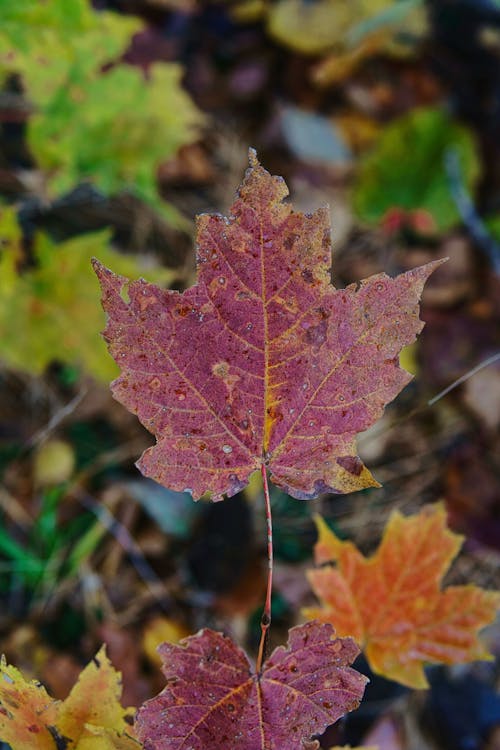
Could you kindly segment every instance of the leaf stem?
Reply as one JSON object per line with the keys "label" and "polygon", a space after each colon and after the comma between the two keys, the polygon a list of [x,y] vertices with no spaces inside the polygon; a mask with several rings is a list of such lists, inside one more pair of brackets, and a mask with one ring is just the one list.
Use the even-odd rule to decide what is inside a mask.
{"label": "leaf stem", "polygon": [[261,635],[256,665],[256,671],[259,675],[262,668],[268,631],[271,623],[271,603],[272,589],[273,567],[273,548],[272,517],[271,506],[266,467],[262,463],[261,470],[263,484],[265,503],[267,534],[268,567],[267,588],[265,604],[261,619]]}

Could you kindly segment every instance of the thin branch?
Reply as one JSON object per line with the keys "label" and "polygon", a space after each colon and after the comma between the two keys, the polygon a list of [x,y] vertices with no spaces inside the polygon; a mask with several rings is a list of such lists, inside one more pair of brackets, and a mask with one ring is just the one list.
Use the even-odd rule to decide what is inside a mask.
{"label": "thin branch", "polygon": [[54,429],[67,417],[73,413],[88,393],[88,389],[86,387],[77,393],[75,397],[64,406],[59,409],[50,419],[46,425],[32,436],[26,445],[26,448],[32,448],[46,440]]}
{"label": "thin branch", "polygon": [[450,384],[448,386],[426,402],[418,406],[400,418],[394,420],[387,425],[378,430],[374,430],[367,435],[359,444],[369,443],[411,419],[421,414],[428,408],[432,406],[442,398],[447,395],[457,387],[486,367],[500,360],[500,352],[497,352],[479,363]]}
{"label": "thin branch", "polygon": [[464,182],[463,175],[457,150],[449,147],[445,153],[444,164],[451,194],[463,223],[476,243],[487,256],[495,272],[500,275],[500,246],[491,235],[478,213]]}
{"label": "thin branch", "polygon": [[105,507],[88,494],[82,491],[76,491],[76,496],[80,503],[94,514],[103,526],[116,540],[122,546],[139,576],[143,580],[151,594],[163,610],[167,611],[163,600],[156,592],[156,588],[165,591],[164,583],[149,564],[139,546],[135,541],[126,527]]}
{"label": "thin branch", "polygon": [[439,400],[481,370],[495,362],[500,360],[500,352],[497,353],[482,361],[475,367],[467,372],[459,378],[457,379],[427,402],[427,406],[432,406]]}

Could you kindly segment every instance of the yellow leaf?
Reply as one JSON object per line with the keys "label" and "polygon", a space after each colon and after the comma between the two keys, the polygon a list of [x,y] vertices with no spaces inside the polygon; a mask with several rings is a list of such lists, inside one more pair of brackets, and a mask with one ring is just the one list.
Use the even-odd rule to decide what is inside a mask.
{"label": "yellow leaf", "polygon": [[44,687],[37,682],[25,680],[21,672],[14,667],[8,665],[3,658],[0,664],[0,739],[10,744],[13,750],[54,750],[57,735],[56,724],[59,704],[48,695]]}
{"label": "yellow leaf", "polygon": [[170,618],[162,617],[156,617],[147,624],[143,636],[143,649],[146,656],[153,664],[161,665],[162,661],[160,656],[157,651],[158,646],[165,642],[172,643],[176,643],[189,635],[188,631],[181,625]]}
{"label": "yellow leaf", "polygon": [[317,520],[319,538],[315,550],[315,562],[324,566],[308,572],[308,578],[322,606],[304,609],[305,616],[332,623],[340,636],[351,635],[362,646],[373,671],[410,687],[423,688],[428,687],[423,668],[427,662],[454,664],[491,658],[478,638],[478,630],[492,622],[500,602],[500,592],[483,590],[475,585],[451,586],[442,591],[441,581],[461,546],[462,537],[446,528],[446,513],[442,503],[422,509],[419,514],[405,518],[399,512],[392,513],[377,553],[366,559],[352,543],[340,540],[321,518]]}
{"label": "yellow leaf", "polygon": [[279,41],[303,53],[312,55],[319,54],[331,48],[337,40],[343,38],[352,21],[353,14],[351,7],[358,3],[340,3],[336,0],[319,0],[319,2],[305,2],[301,0],[280,0],[271,6],[268,18],[268,32]]}
{"label": "yellow leaf", "polygon": [[[89,724],[85,726],[84,731],[75,749],[76,750],[140,750],[141,746],[139,742],[132,737],[129,733],[118,733],[108,729],[100,728]],[[129,732],[133,731],[129,728]]]}
{"label": "yellow leaf", "polygon": [[103,648],[83,671],[78,681],[64,702],[55,701],[38,682],[25,680],[21,672],[12,666],[8,666],[4,659],[0,664],[0,739],[10,744],[13,750],[55,750],[56,746],[72,748],[76,750],[136,750],[141,746],[132,738],[133,730],[131,726],[134,709],[125,709],[120,705],[121,681],[119,673],[113,668]]}
{"label": "yellow leaf", "polygon": [[133,709],[125,709],[121,706],[120,699],[122,690],[121,683],[121,676],[113,667],[107,656],[103,645],[98,653],[82,672],[78,681],[60,708],[57,725],[60,733],[71,738],[76,744],[80,739],[87,724],[121,733],[125,732],[130,726],[126,718],[133,715]]}
{"label": "yellow leaf", "polygon": [[399,358],[400,362],[400,366],[405,370],[413,375],[416,375],[418,371],[417,354],[417,346],[415,342],[403,348],[400,354]]}

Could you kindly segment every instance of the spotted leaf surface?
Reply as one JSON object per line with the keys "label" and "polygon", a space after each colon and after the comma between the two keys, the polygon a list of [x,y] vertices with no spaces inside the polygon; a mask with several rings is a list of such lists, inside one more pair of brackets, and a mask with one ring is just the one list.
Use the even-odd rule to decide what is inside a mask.
{"label": "spotted leaf surface", "polygon": [[392,513],[379,548],[373,556],[365,558],[351,542],[341,541],[318,516],[319,537],[315,550],[315,562],[323,567],[308,572],[310,582],[322,606],[305,609],[305,614],[333,624],[340,635],[349,634],[362,646],[373,671],[414,688],[428,687],[423,668],[426,663],[457,664],[491,657],[478,638],[478,631],[494,620],[496,611],[500,606],[500,592],[486,591],[474,585],[441,587],[441,581],[461,546],[462,537],[447,529],[445,508],[441,504],[426,507],[417,515],[404,517],[398,512]]}
{"label": "spotted leaf surface", "polygon": [[254,673],[244,652],[231,640],[220,633],[208,630],[186,639],[179,645],[165,644],[160,648],[167,684],[163,692],[145,704],[139,711],[136,728],[145,750],[213,750],[226,747],[234,750],[303,750],[304,742],[359,705],[367,679],[349,666],[358,654],[358,648],[350,638],[336,639],[331,625],[312,622],[289,630],[288,648],[278,647],[266,662],[260,676]]}
{"label": "spotted leaf surface", "polygon": [[17,750],[53,750],[56,733],[55,725],[57,716],[57,704],[47,693],[44,687],[35,681],[26,681],[20,671],[3,660],[0,666],[0,740],[8,743]]}
{"label": "spotted leaf surface", "polygon": [[157,444],[145,452],[138,463],[141,472],[174,490],[189,490],[196,499],[208,490],[216,500],[236,493],[245,486],[252,472],[264,463],[269,467],[272,481],[297,499],[311,498],[324,491],[345,493],[377,484],[356,454],[356,434],[368,428],[382,414],[384,407],[408,382],[411,376],[399,367],[398,352],[414,339],[423,326],[418,316],[418,303],[425,281],[437,264],[433,262],[392,279],[383,273],[337,291],[330,283],[331,248],[328,212],[324,207],[309,215],[296,212],[283,200],[289,193],[283,180],[264,171],[251,151],[251,164],[227,219],[217,214],[198,217],[197,247],[198,283],[183,293],[162,290],[141,280],[131,283],[95,262],[103,293],[103,305],[109,316],[104,336],[123,374],[112,385],[114,395],[157,437]]}
{"label": "spotted leaf surface", "polygon": [[81,674],[78,681],[65,701],[55,701],[38,682],[26,680],[19,670],[3,661],[0,665],[0,741],[6,742],[15,750],[50,750],[72,748],[76,750],[133,750],[140,747],[131,736],[133,709],[124,709],[120,704],[121,688],[120,674],[111,666],[103,647]]}

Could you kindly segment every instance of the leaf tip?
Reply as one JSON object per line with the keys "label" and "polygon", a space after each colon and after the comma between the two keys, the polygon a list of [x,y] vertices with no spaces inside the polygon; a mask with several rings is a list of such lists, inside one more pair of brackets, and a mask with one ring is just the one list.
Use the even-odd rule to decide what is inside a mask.
{"label": "leaf tip", "polygon": [[248,150],[248,155],[250,167],[253,168],[260,166],[260,162],[259,162],[256,149],[252,147],[251,146]]}
{"label": "leaf tip", "polygon": [[320,514],[316,513],[313,517],[317,532],[318,538],[314,547],[314,558],[316,565],[319,565],[336,560],[338,555],[339,547],[342,543],[338,538],[335,533]]}

